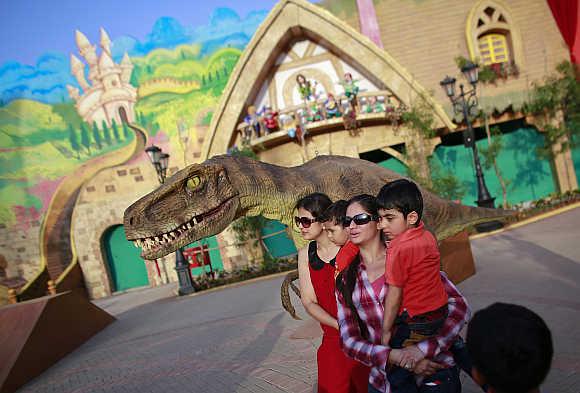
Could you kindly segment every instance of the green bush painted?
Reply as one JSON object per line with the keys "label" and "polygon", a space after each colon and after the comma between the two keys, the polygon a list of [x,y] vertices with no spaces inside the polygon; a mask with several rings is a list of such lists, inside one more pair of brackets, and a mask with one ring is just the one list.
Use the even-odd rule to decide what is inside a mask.
{"label": "green bush painted", "polygon": [[[542,198],[556,191],[555,178],[548,160],[539,160],[536,154],[536,148],[544,146],[544,136],[533,128],[519,128],[511,132],[507,132],[495,137],[502,137],[503,147],[497,159],[501,173],[508,182],[508,201],[511,205],[523,202]],[[477,198],[477,191],[474,172],[472,151],[461,145],[449,146],[439,145],[435,150],[430,162],[432,172],[437,167],[442,172],[452,173],[465,188],[466,192],[461,202],[467,205],[474,205]],[[492,196],[496,197],[496,206],[500,205],[502,200],[501,187],[493,169],[484,170],[486,184]],[[406,166],[394,157],[377,164],[403,175],[408,175]],[[573,150],[574,161],[577,177],[580,173],[580,146]],[[477,140],[478,149],[487,148],[488,144],[487,139]],[[484,158],[480,156],[480,161]]]}
{"label": "green bush painted", "polygon": [[[537,159],[536,149],[544,144],[544,136],[533,128],[520,128],[514,131],[497,136],[503,138],[503,147],[497,158],[498,165],[503,176],[508,182],[507,200],[511,205],[522,202],[542,198],[556,191],[553,174],[549,161]],[[477,193],[471,149],[466,149],[463,145],[453,146],[444,146],[440,145],[435,150],[432,160],[437,162],[443,170],[451,171],[465,186],[466,193],[461,202],[467,205],[474,205],[477,198]],[[484,170],[485,181],[491,195],[496,198],[496,207],[501,203],[501,187],[493,169]],[[487,139],[477,140],[477,148],[487,148],[488,144]]]}

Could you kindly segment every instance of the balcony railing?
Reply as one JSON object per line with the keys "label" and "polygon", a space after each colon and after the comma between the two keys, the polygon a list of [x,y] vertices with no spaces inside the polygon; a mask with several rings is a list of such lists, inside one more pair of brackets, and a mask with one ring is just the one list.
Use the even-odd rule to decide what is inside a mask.
{"label": "balcony railing", "polygon": [[[253,125],[246,122],[240,123],[237,128],[240,140],[252,146],[262,145],[266,148],[291,141],[303,142],[306,136],[311,135],[347,129],[359,127],[376,124],[390,124],[396,127],[400,123],[402,114],[406,111],[405,105],[388,90],[367,92],[360,93],[356,96],[356,100],[352,102],[345,96],[336,97],[337,108],[331,108],[326,98],[307,102],[302,104],[284,108],[276,112],[275,118],[267,123],[265,114],[261,114]],[[270,129],[266,126],[270,124]]]}

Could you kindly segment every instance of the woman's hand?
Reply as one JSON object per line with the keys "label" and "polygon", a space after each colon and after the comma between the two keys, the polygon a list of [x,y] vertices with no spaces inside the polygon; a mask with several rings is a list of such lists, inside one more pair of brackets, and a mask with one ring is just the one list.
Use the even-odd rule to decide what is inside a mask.
{"label": "woman's hand", "polygon": [[432,375],[439,370],[445,368],[444,366],[436,362],[432,361],[428,359],[424,359],[418,362],[417,362],[415,366],[412,371],[415,374],[423,376],[428,376]]}

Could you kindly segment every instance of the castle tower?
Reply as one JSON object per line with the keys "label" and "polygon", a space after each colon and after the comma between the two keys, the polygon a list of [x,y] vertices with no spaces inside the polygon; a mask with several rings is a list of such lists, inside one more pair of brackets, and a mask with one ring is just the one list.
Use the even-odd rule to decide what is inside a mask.
{"label": "castle tower", "polygon": [[80,53],[82,57],[86,60],[89,65],[89,80],[95,85],[100,83],[98,73],[97,62],[96,47],[92,45],[84,34],[77,29],[75,32],[76,43]]}
{"label": "castle tower", "polygon": [[81,87],[84,91],[88,90],[90,87],[88,83],[85,78],[84,72],[85,68],[84,64],[72,53],[70,57],[71,68],[71,72],[76,79]]}
{"label": "castle tower", "polygon": [[111,53],[111,41],[105,30],[100,28],[100,45],[101,51],[100,56],[97,57],[96,47],[90,43],[84,34],[77,30],[75,36],[79,52],[89,65],[89,85],[84,76],[85,66],[80,59],[71,54],[71,72],[75,77],[83,90],[83,95],[75,86],[67,86],[70,97],[75,101],[77,111],[84,121],[90,124],[95,123],[100,127],[104,122],[110,126],[114,120],[118,124],[124,121],[134,122],[134,107],[137,97],[137,90],[129,83],[133,66],[127,54],[125,54],[121,64],[114,64]]}
{"label": "castle tower", "polygon": [[111,41],[106,31],[101,26],[100,31],[100,37],[101,35],[100,42],[100,46],[103,52],[107,53],[108,55],[112,57],[110,47]]}
{"label": "castle tower", "polygon": [[121,67],[115,64],[108,52],[104,51],[100,55],[98,66],[100,78],[105,90],[121,86],[121,81],[120,77],[121,71]]}
{"label": "castle tower", "polygon": [[121,81],[124,83],[129,84],[131,76],[132,70],[134,67],[126,51],[125,53],[120,64],[120,66],[122,70],[121,77]]}

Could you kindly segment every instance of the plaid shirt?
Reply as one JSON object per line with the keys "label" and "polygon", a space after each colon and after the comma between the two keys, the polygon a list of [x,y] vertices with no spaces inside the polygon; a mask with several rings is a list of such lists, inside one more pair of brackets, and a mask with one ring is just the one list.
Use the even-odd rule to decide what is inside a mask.
{"label": "plaid shirt", "polygon": [[[365,265],[360,263],[353,293],[353,302],[361,319],[368,329],[368,340],[362,337],[355,317],[340,293],[336,291],[338,310],[338,321],[342,348],[347,356],[371,367],[369,383],[382,392],[391,393],[391,389],[385,373],[390,347],[381,344],[382,325],[384,310],[384,300],[388,287],[384,285],[378,298],[373,290],[372,286],[368,279]],[[418,348],[424,353],[425,357],[447,366],[454,366],[454,361],[449,348],[464,325],[469,320],[471,312],[465,299],[442,271],[441,278],[449,298],[448,303],[449,311],[448,316],[438,336],[427,339],[417,344]]]}

